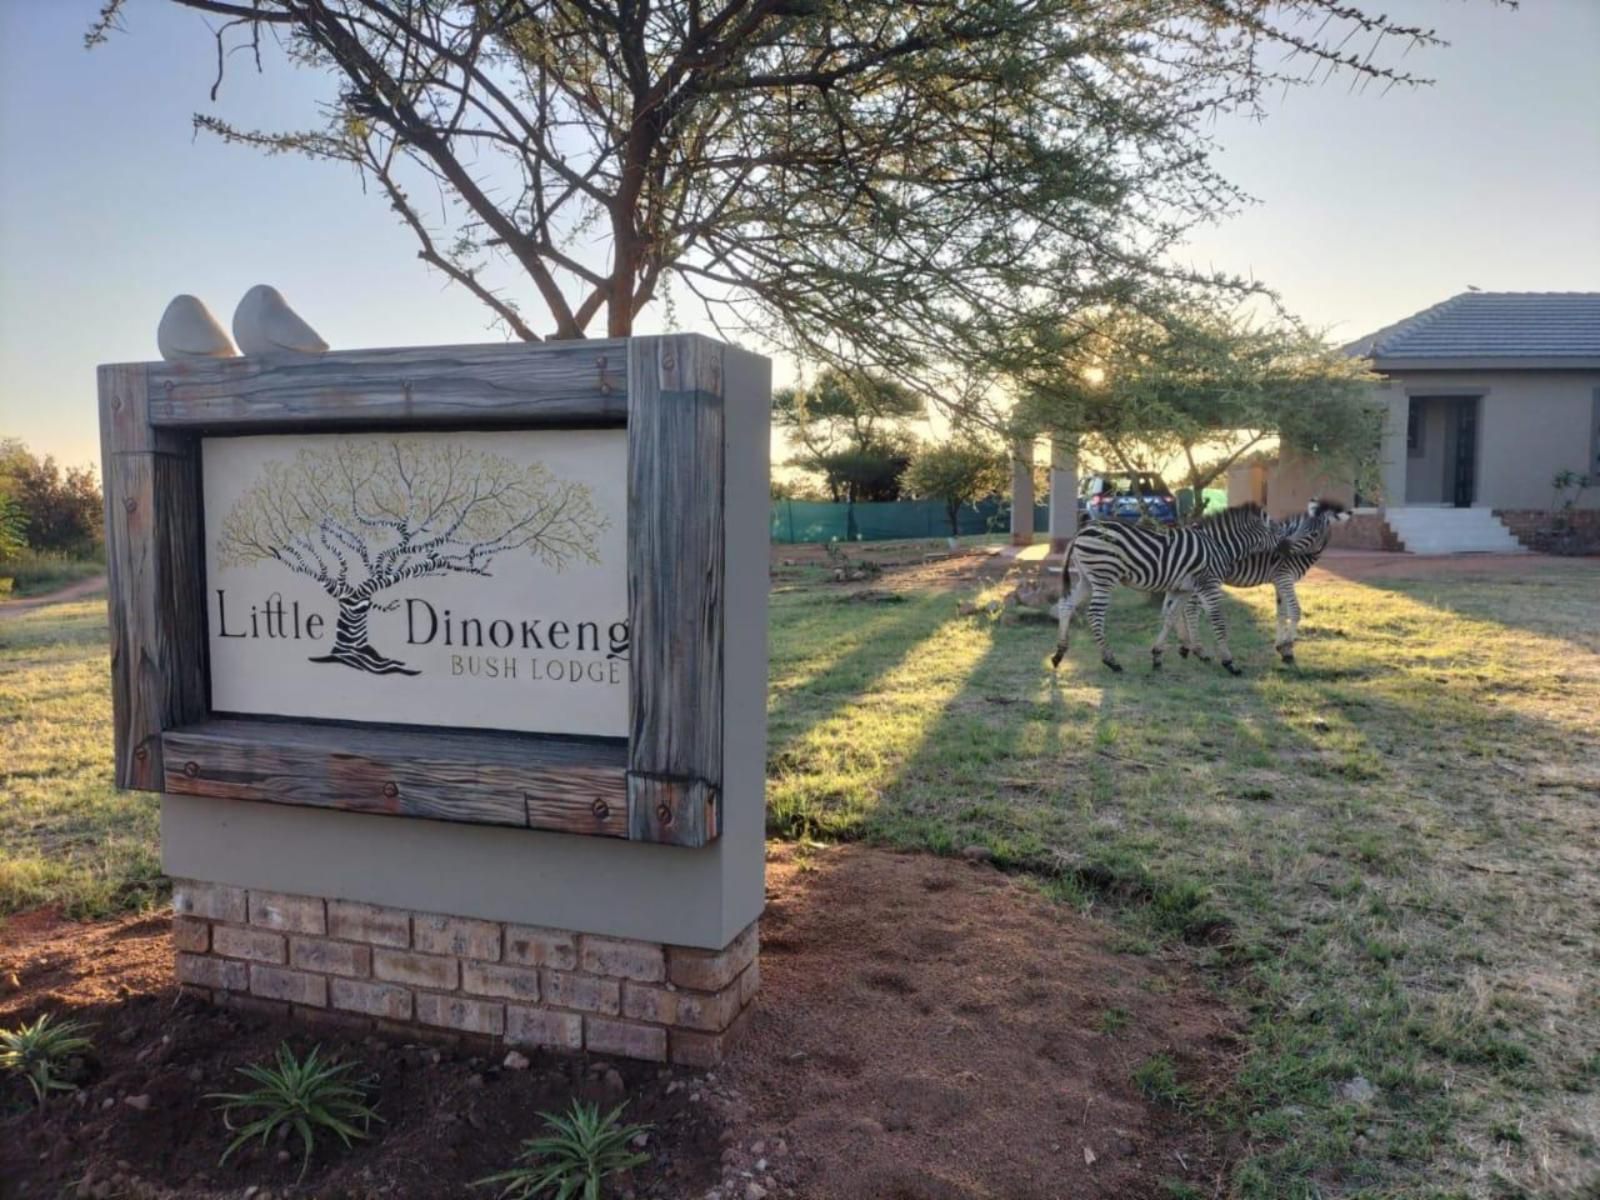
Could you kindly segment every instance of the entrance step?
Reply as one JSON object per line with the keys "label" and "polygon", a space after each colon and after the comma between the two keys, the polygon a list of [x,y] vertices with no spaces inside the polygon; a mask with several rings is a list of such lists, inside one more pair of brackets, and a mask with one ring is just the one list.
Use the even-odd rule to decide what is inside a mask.
{"label": "entrance step", "polygon": [[1427,555],[1471,552],[1526,553],[1526,549],[1489,508],[1405,507],[1387,509],[1384,514],[1385,521],[1401,541],[1405,550],[1416,554]]}

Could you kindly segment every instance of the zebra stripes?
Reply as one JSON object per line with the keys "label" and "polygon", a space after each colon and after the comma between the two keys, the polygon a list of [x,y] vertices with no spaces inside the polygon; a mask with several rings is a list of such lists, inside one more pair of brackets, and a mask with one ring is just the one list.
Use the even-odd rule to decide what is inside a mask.
{"label": "zebra stripes", "polygon": [[[1351,514],[1339,502],[1317,499],[1308,503],[1306,512],[1280,526],[1285,542],[1279,550],[1250,554],[1238,560],[1222,581],[1228,587],[1251,588],[1271,583],[1277,596],[1276,648],[1285,664],[1293,664],[1295,643],[1301,614],[1295,586],[1314,566],[1327,546],[1333,526],[1350,519]],[[1197,614],[1193,597],[1188,597],[1178,618],[1179,653],[1186,657],[1191,653],[1205,661],[1195,630]],[[1164,604],[1164,614],[1176,606],[1181,598],[1170,594]]]}
{"label": "zebra stripes", "polygon": [[[1105,638],[1105,618],[1111,592],[1120,584],[1151,593],[1163,592],[1197,596],[1211,620],[1224,668],[1239,675],[1228,648],[1225,622],[1220,609],[1221,581],[1245,555],[1271,550],[1283,541],[1278,529],[1259,505],[1247,504],[1228,509],[1179,530],[1156,530],[1114,522],[1094,521],[1079,532],[1069,548],[1063,568],[1063,598],[1060,605],[1058,642],[1050,663],[1055,669],[1068,649],[1068,627],[1075,609],[1088,597],[1090,624],[1104,663],[1114,671],[1122,671]],[[1165,610],[1161,632],[1151,651],[1154,668],[1159,668],[1166,638],[1177,611]]]}

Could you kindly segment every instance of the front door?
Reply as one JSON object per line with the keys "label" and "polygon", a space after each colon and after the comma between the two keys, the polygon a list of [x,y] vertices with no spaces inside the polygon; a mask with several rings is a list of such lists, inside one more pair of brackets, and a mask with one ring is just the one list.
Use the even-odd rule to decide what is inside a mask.
{"label": "front door", "polygon": [[1455,426],[1454,455],[1451,467],[1452,501],[1455,507],[1463,508],[1472,506],[1475,495],[1476,431],[1477,400],[1464,398],[1453,405],[1453,418]]}

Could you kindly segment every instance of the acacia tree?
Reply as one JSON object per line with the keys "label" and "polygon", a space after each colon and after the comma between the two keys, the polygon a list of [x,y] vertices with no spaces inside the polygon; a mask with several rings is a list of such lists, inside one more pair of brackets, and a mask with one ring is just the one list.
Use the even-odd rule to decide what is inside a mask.
{"label": "acacia tree", "polygon": [[1369,393],[1374,377],[1364,363],[1290,322],[1255,323],[1236,313],[1192,306],[1154,314],[1125,310],[1104,314],[1085,330],[1042,340],[1020,378],[1019,419],[1131,472],[1179,458],[1186,472],[1180,482],[1197,498],[1235,464],[1274,438],[1284,447],[1314,454],[1326,465],[1346,470],[1359,483],[1370,483],[1380,442],[1382,414]]}
{"label": "acacia tree", "polygon": [[291,460],[268,461],[259,478],[228,511],[217,543],[224,566],[271,561],[316,582],[339,606],[333,651],[310,661],[338,663],[376,674],[418,674],[400,661],[384,656],[370,645],[368,624],[372,610],[391,611],[400,603],[376,598],[402,581],[453,574],[489,576],[492,563],[503,555],[524,551],[558,572],[575,560],[598,562],[594,541],[608,524],[585,484],[558,479],[543,463],[523,465],[496,455],[461,447],[398,439],[386,442],[340,440],[326,449],[303,449]]}
{"label": "acacia tree", "polygon": [[1009,483],[1010,465],[1006,452],[972,435],[957,435],[944,442],[922,446],[905,475],[905,486],[917,497],[938,499],[944,503],[952,537],[959,535],[959,512],[962,505],[974,502],[987,495],[1003,491]]}
{"label": "acacia tree", "polygon": [[[238,48],[327,75],[337,86],[320,127],[296,130],[242,129],[213,112],[195,115],[196,129],[272,153],[298,153],[355,167],[417,238],[419,257],[479,298],[519,338],[625,334],[671,278],[701,299],[724,330],[751,329],[805,359],[873,366],[942,396],[945,364],[972,362],[1029,320],[1126,298],[1147,284],[1197,276],[1173,269],[1168,251],[1196,224],[1228,212],[1240,196],[1211,166],[1209,124],[1220,112],[1259,109],[1263,95],[1344,72],[1357,84],[1421,82],[1395,63],[1405,50],[1442,44],[1433,30],[1366,11],[1354,0],[615,0],[169,0],[216,19],[217,92]],[[86,41],[100,43],[122,22],[125,0],[105,0]],[[497,287],[492,258],[532,288],[545,315],[527,315],[517,284]]]}
{"label": "acacia tree", "polygon": [[787,463],[822,476],[834,501],[893,500],[899,496],[900,477],[911,460],[915,442],[903,425],[926,414],[920,397],[897,382],[869,372],[826,367],[808,383],[776,390],[772,403],[774,423],[795,442],[800,452]]}

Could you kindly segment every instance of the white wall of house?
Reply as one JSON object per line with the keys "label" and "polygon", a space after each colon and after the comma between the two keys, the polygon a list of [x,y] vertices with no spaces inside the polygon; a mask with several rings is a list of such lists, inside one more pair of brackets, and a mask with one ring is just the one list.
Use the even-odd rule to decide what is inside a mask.
{"label": "white wall of house", "polygon": [[[1600,477],[1600,371],[1395,371],[1377,390],[1388,406],[1382,457],[1383,499],[1388,507],[1451,501],[1449,466],[1455,455],[1446,405],[1425,403],[1431,397],[1478,395],[1475,506],[1503,509],[1544,509],[1552,504],[1551,478],[1562,469]],[[1415,458],[1407,451],[1407,415],[1412,398],[1423,399],[1422,447]],[[1600,508],[1600,488],[1592,488],[1580,499],[1582,508]]]}

